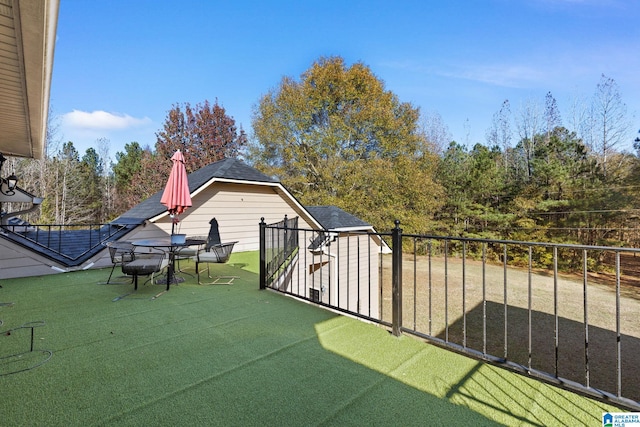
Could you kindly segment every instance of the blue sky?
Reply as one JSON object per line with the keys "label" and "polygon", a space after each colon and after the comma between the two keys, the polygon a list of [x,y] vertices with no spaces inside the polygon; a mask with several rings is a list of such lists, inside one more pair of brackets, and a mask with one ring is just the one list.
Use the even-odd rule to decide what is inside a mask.
{"label": "blue sky", "polygon": [[486,143],[486,132],[503,101],[508,98],[514,112],[531,99],[544,105],[544,96],[551,90],[564,117],[569,115],[570,105],[577,99],[592,96],[602,74],[615,79],[632,122],[629,147],[640,126],[640,0],[499,0],[457,1],[395,0],[367,1],[273,1],[61,0],[60,5],[51,94],[52,117],[59,123],[58,140],[72,141],[81,154],[100,138],[108,139],[110,157],[132,140],[152,147],[173,103],[217,101],[251,135],[251,109],[267,91],[278,86],[283,76],[298,77],[322,56],[342,56],[348,63],[363,62],[402,100],[420,108],[424,115],[440,114],[453,139],[464,144]]}

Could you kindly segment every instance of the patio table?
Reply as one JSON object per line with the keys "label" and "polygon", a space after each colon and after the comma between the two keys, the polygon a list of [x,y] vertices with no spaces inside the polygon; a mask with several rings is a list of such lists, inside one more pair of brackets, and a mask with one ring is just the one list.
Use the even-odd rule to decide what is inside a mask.
{"label": "patio table", "polygon": [[166,251],[169,255],[169,259],[166,284],[166,290],[169,290],[171,283],[178,283],[177,279],[175,276],[175,255],[177,250],[186,247],[191,246],[202,245],[206,243],[206,240],[196,239],[186,239],[184,243],[178,243],[172,242],[171,237],[157,238],[134,240],[130,242],[137,247],[147,247]]}

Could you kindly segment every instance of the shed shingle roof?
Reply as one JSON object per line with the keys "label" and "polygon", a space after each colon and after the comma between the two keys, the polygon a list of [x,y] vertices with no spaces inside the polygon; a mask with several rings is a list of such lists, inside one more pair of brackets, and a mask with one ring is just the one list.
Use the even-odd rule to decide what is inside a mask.
{"label": "shed shingle roof", "polygon": [[[191,194],[214,178],[242,181],[273,183],[279,182],[266,175],[254,168],[237,159],[227,158],[210,164],[193,172],[188,175],[189,189]],[[166,209],[160,202],[163,190],[161,190],[124,213],[112,222],[118,224],[139,224],[148,219],[163,213]]]}
{"label": "shed shingle roof", "polygon": [[[192,194],[214,178],[229,180],[251,182],[278,183],[278,181],[237,159],[228,158],[215,162],[195,171],[188,175],[189,189]],[[350,229],[364,229],[371,228],[370,224],[335,206],[305,206],[304,208],[315,218],[322,227],[328,230],[352,228]],[[132,208],[113,221],[114,224],[139,224],[146,220],[163,213],[167,210],[160,202],[162,191],[161,190]]]}
{"label": "shed shingle roof", "polygon": [[330,230],[350,228],[364,229],[371,228],[371,225],[357,217],[335,206],[305,206],[305,208],[325,229]]}

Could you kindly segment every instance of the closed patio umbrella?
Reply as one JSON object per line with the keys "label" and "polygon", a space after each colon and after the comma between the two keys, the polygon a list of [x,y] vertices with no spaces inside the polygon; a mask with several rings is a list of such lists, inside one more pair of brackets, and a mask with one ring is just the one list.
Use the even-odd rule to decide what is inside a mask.
{"label": "closed patio umbrella", "polygon": [[173,163],[172,169],[167,182],[161,199],[161,203],[166,206],[169,213],[172,217],[172,236],[174,233],[175,225],[178,221],[178,215],[185,211],[187,208],[192,206],[184,157],[180,150],[174,153],[171,159]]}
{"label": "closed patio umbrella", "polygon": [[[185,211],[187,208],[192,206],[184,157],[179,149],[174,154],[171,159],[173,163],[171,171],[163,193],[161,198],[161,202],[167,209],[172,219],[171,235],[173,236],[175,232],[175,226],[179,219],[178,215]],[[168,272],[166,281],[167,285],[167,290],[169,290],[170,283],[176,283],[180,280],[174,276],[175,249],[172,238],[172,245],[169,252]]]}

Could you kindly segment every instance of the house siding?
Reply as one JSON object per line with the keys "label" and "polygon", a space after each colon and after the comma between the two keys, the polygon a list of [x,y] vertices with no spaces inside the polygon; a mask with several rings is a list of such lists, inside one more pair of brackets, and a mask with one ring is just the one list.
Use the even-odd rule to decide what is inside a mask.
{"label": "house siding", "polygon": [[0,279],[6,279],[31,276],[39,276],[52,274],[61,272],[51,267],[65,268],[61,266],[45,257],[38,255],[37,253],[18,245],[8,240],[0,239]]}
{"label": "house siding", "polygon": [[[276,187],[258,184],[244,184],[216,182],[192,197],[192,206],[182,214],[174,232],[194,236],[208,236],[211,219],[215,217],[218,222],[222,242],[239,241],[234,247],[234,252],[255,251],[259,249],[259,222],[264,216],[266,224],[282,220],[286,214],[291,218],[300,215],[295,204],[287,202],[277,191]],[[171,217],[164,215],[153,222],[147,222],[128,233],[122,240],[132,240],[165,237],[171,233]],[[108,252],[105,250],[91,261],[97,266],[105,267],[111,264]],[[309,223],[302,218],[298,221],[301,227],[312,227]]]}
{"label": "house siding", "polygon": [[[277,192],[275,187],[261,185],[226,183],[216,183],[192,198],[193,206],[182,215],[178,228],[180,233],[189,235],[208,235],[211,219],[215,217],[218,222],[222,241],[239,241],[233,250],[238,252],[259,250],[259,223],[263,217],[266,223],[272,223],[282,220],[286,214],[290,218],[300,215],[295,205],[287,201]],[[170,232],[170,218],[166,216],[156,223],[160,227]],[[299,223],[301,227],[311,227],[308,222],[301,218]]]}
{"label": "house siding", "polygon": [[313,253],[305,247],[305,236],[309,236],[308,232],[300,231],[300,238],[301,251],[294,264],[273,286],[283,291],[313,300],[312,291],[318,292],[319,300],[323,303],[328,304],[366,316],[376,318],[380,315],[379,311],[380,293],[379,274],[380,243],[370,235],[343,233],[321,253]]}

